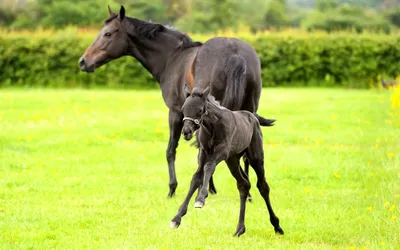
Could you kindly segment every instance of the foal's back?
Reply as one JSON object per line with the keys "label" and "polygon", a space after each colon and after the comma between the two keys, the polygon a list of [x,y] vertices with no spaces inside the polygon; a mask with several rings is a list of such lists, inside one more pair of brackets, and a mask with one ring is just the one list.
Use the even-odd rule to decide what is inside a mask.
{"label": "foal's back", "polygon": [[[242,152],[248,148],[253,139],[254,134],[256,134],[259,127],[259,123],[258,119],[254,115],[254,114],[248,111],[243,110],[239,111],[228,111],[226,112],[230,112],[233,118],[231,121],[226,121],[226,123],[235,123],[232,127],[230,136],[231,136],[231,155],[237,154]],[[225,121],[220,121],[223,123]]]}

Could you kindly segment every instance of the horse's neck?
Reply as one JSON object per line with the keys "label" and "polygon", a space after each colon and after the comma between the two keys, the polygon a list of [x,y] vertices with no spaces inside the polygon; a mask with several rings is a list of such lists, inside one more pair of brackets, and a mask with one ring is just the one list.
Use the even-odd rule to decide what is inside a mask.
{"label": "horse's neck", "polygon": [[134,57],[138,61],[139,61],[146,70],[150,72],[158,82],[162,74],[165,67],[166,61],[170,52],[166,49],[169,47],[164,47],[161,45],[157,48],[156,42],[148,39],[144,42],[139,39],[132,38],[130,50],[130,55]]}
{"label": "horse's neck", "polygon": [[[134,38],[132,38],[130,51],[130,55],[140,62],[145,69],[152,74],[155,79],[160,83],[162,77],[166,70],[167,65],[171,65],[178,64],[182,61],[187,61],[185,60],[180,60],[184,57],[188,57],[190,53],[185,50],[183,51],[176,48],[180,45],[178,40],[174,40],[169,36],[162,45],[159,41],[163,40],[161,37],[156,40],[154,40],[143,38],[145,40]],[[166,36],[166,34],[161,33],[157,36]]]}

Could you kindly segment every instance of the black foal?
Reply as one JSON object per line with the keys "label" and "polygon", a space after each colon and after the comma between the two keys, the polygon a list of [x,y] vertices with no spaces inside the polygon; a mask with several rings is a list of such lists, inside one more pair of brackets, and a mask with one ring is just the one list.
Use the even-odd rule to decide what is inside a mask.
{"label": "black foal", "polygon": [[190,139],[194,131],[199,130],[197,133],[197,138],[199,145],[198,168],[192,179],[189,191],[177,214],[170,223],[171,228],[178,228],[181,222],[182,217],[186,214],[189,202],[195,191],[200,187],[199,193],[196,199],[195,207],[200,208],[204,206],[205,200],[208,195],[207,187],[216,167],[221,161],[225,161],[231,173],[236,180],[238,189],[240,194],[240,214],[235,236],[239,236],[245,232],[245,226],[244,222],[245,216],[246,199],[249,193],[250,185],[248,178],[240,166],[240,158],[245,155],[249,164],[254,170],[257,176],[257,187],[261,195],[265,201],[269,212],[271,225],[273,225],[276,233],[281,234],[285,234],[279,224],[279,220],[272,208],[269,197],[270,189],[265,179],[263,141],[262,133],[258,119],[253,113],[246,111],[232,111],[223,107],[217,102],[213,96],[209,95],[210,87],[202,91],[194,87],[191,95],[185,87],[187,97],[182,108],[184,116],[184,124],[182,132],[186,140]]}

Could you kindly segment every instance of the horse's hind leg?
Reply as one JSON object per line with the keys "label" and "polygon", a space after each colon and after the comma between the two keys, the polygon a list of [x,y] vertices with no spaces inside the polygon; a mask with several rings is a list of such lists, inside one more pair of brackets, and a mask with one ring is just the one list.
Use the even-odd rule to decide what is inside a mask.
{"label": "horse's hind leg", "polygon": [[246,199],[248,196],[250,188],[250,184],[242,174],[243,171],[240,166],[239,162],[240,158],[238,157],[233,157],[228,159],[227,158],[226,162],[231,173],[236,180],[237,182],[237,187],[239,191],[240,197],[240,210],[239,219],[236,231],[234,235],[239,237],[241,235],[245,232],[245,225],[244,223],[245,219]]}
{"label": "horse's hind leg", "polygon": [[275,214],[272,207],[270,200],[269,194],[270,192],[270,188],[267,182],[265,177],[264,162],[264,155],[262,143],[262,137],[255,135],[253,140],[249,148],[248,153],[250,164],[253,168],[256,173],[257,177],[257,187],[261,195],[264,199],[266,203],[269,212],[271,225],[273,225],[276,233],[281,234],[285,234],[279,224],[279,219]]}
{"label": "horse's hind leg", "polygon": [[175,193],[178,184],[177,181],[175,167],[176,149],[178,146],[178,142],[180,138],[181,132],[183,125],[182,118],[183,120],[182,114],[169,110],[169,128],[170,136],[166,153],[167,163],[168,161],[169,179],[169,190],[168,197],[172,197]]}

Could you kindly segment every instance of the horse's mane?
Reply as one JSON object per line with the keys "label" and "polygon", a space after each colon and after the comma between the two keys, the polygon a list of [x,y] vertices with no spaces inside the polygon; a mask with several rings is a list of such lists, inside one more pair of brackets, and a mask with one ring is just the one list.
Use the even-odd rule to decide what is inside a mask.
{"label": "horse's mane", "polygon": [[[168,33],[172,35],[182,42],[180,48],[184,49],[193,47],[197,47],[202,45],[202,43],[197,41],[193,41],[190,37],[174,28],[175,27],[145,21],[138,19],[129,17],[125,17],[135,28],[135,32],[142,36],[143,36],[151,40],[155,38],[158,34],[164,32]],[[109,17],[109,18],[105,20],[105,25],[118,17],[118,15],[114,15]]]}

